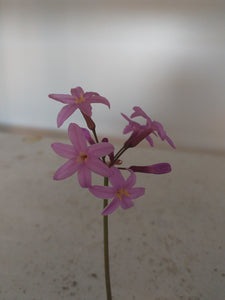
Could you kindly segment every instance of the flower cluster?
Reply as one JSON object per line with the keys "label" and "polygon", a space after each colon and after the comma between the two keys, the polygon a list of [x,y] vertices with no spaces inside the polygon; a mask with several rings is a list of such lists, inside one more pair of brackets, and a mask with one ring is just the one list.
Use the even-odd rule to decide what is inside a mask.
{"label": "flower cluster", "polygon": [[[107,105],[110,109],[110,104],[107,99],[94,92],[84,92],[81,87],[71,88],[71,94],[50,94],[49,97],[55,100],[66,104],[59,113],[57,119],[57,126],[60,127],[78,108],[86,121],[88,129],[82,128],[75,123],[70,123],[68,130],[68,134],[71,144],[53,143],[52,148],[61,157],[68,159],[56,172],[54,176],[54,180],[61,180],[71,176],[77,172],[78,180],[81,187],[88,188],[91,193],[99,198],[113,200],[102,210],[102,215],[107,215],[113,213],[120,205],[124,210],[131,207],[135,204],[131,201],[145,194],[145,189],[142,187],[134,187],[136,183],[136,177],[135,172],[158,174],[167,173],[171,171],[171,166],[167,163],[162,163],[145,166],[139,166],[121,167],[122,162],[120,159],[121,155],[129,148],[137,146],[142,140],[146,139],[152,147],[154,144],[151,135],[159,136],[162,141],[166,140],[170,146],[175,147],[172,141],[167,135],[163,127],[159,122],[153,121],[150,118],[140,107],[136,106],[133,109],[134,111],[130,118],[124,114],[120,114],[128,121],[128,125],[123,130],[124,134],[131,133],[129,137],[118,152],[114,154],[114,147],[105,137],[100,143],[95,130],[95,124],[92,118],[92,103],[101,103]],[[104,186],[92,185],[92,172],[109,179],[111,186]],[[141,117],[145,119],[146,124],[142,125],[132,119],[136,117]],[[130,174],[126,180],[122,174],[123,169]]]}

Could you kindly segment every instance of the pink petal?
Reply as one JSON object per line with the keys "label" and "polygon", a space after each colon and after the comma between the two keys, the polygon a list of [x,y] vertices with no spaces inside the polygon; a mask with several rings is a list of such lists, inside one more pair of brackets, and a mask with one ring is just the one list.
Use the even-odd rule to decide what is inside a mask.
{"label": "pink petal", "polygon": [[121,205],[122,209],[127,209],[133,206],[134,206],[134,204],[132,200],[126,196],[122,198]]}
{"label": "pink petal", "polygon": [[118,208],[120,204],[120,200],[118,198],[114,198],[103,210],[101,214],[104,215],[108,215],[112,213]]}
{"label": "pink petal", "polygon": [[142,196],[142,194],[143,196],[145,192],[145,188],[141,187],[136,187],[138,188],[133,188],[127,192],[129,193],[131,199],[135,199]]}
{"label": "pink petal", "polygon": [[59,155],[65,158],[69,158],[69,159],[74,157],[75,153],[75,151],[72,145],[69,145],[61,143],[54,143],[51,145],[53,150]]}
{"label": "pink petal", "polygon": [[111,167],[110,169],[106,164],[103,163],[103,162],[96,158],[89,158],[86,162],[86,166],[92,171],[96,173],[105,177],[110,177],[112,173]]}
{"label": "pink petal", "polygon": [[112,144],[106,142],[102,142],[100,143],[91,145],[89,148],[88,152],[92,155],[96,157],[102,157],[114,151],[114,148]]}
{"label": "pink petal", "polygon": [[89,189],[90,192],[97,197],[103,199],[110,199],[115,195],[115,191],[112,187],[100,186],[94,185],[96,186],[91,186]]}
{"label": "pink petal", "polygon": [[90,102],[88,103],[101,103],[107,105],[110,109],[110,104],[108,100],[105,98],[101,96],[93,96],[95,97],[91,97],[86,100]]}
{"label": "pink petal", "polygon": [[81,186],[82,187],[87,188],[85,187],[90,187],[91,185],[91,173],[89,169],[85,167],[85,165],[81,167],[78,171],[78,179]]}
{"label": "pink petal", "polygon": [[72,114],[77,108],[76,104],[71,104],[64,106],[59,113],[57,117],[57,126],[59,127],[63,124],[66,119],[70,117],[71,114],[72,116]]}
{"label": "pink petal", "polygon": [[138,106],[134,106],[136,107],[133,107],[134,113],[131,115],[131,119],[132,118],[136,117],[141,116],[148,120],[149,121],[151,121],[150,117]]}
{"label": "pink petal", "polygon": [[171,146],[175,149],[176,149],[176,148],[172,140],[167,136],[166,135],[165,139],[170,145]]}
{"label": "pink petal", "polygon": [[96,143],[95,142],[91,136],[91,135],[88,129],[84,128],[82,128],[82,130],[86,139],[88,142],[88,143],[92,145]]}
{"label": "pink petal", "polygon": [[73,96],[65,94],[52,94],[48,95],[48,97],[55,100],[66,104],[70,104],[75,103],[75,98]]}
{"label": "pink petal", "polygon": [[118,189],[125,184],[125,181],[122,175],[120,170],[115,167],[112,167],[111,169],[113,172],[109,179],[110,183],[115,187]]}
{"label": "pink petal", "polygon": [[86,97],[84,98],[88,98],[94,96],[99,96],[99,94],[95,92],[85,92],[84,96]]}
{"label": "pink petal", "polygon": [[85,101],[79,104],[78,105],[78,106],[82,113],[83,112],[85,114],[90,117],[92,114],[92,108],[90,104],[91,103],[88,103],[85,99]]}
{"label": "pink petal", "polygon": [[75,87],[77,88],[73,88],[72,87],[71,92],[72,95],[78,97],[76,98],[80,98],[81,95],[85,93],[84,92],[82,88],[80,87]]}
{"label": "pink petal", "polygon": [[133,132],[129,138],[124,144],[124,146],[128,148],[137,146],[140,142],[146,138],[151,132],[151,129],[142,129],[141,127],[141,129],[137,131],[133,131]]}
{"label": "pink petal", "polygon": [[153,124],[153,126],[162,140],[164,140],[166,136],[166,133],[161,123],[160,123],[156,121],[154,121]]}
{"label": "pink petal", "polygon": [[130,118],[125,115],[126,114],[121,113],[121,115],[129,122],[132,120],[128,119]]}
{"label": "pink petal", "polygon": [[57,170],[53,178],[55,180],[62,180],[66,178],[71,176],[72,175],[77,171],[78,167],[78,166],[75,160],[69,160]]}
{"label": "pink petal", "polygon": [[135,185],[136,181],[136,176],[134,172],[130,170],[129,171],[131,174],[130,175],[127,179],[125,184],[125,188],[130,188]]}
{"label": "pink petal", "polygon": [[68,130],[68,134],[69,138],[73,145],[76,150],[80,152],[81,151],[87,152],[87,144],[86,139],[82,130],[78,125],[74,123],[70,123]]}
{"label": "pink petal", "polygon": [[153,147],[154,146],[153,139],[149,136],[147,136],[146,139],[150,145],[151,146]]}

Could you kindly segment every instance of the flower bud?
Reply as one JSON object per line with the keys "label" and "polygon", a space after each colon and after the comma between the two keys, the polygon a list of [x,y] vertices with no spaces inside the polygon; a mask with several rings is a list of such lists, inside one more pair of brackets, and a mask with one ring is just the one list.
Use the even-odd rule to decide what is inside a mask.
{"label": "flower bud", "polygon": [[94,130],[96,126],[94,122],[91,118],[91,117],[88,116],[82,112],[82,114],[86,122],[87,126],[90,130]]}
{"label": "flower bud", "polygon": [[157,163],[159,164],[155,164],[147,166],[132,166],[128,168],[132,170],[135,172],[147,173],[158,174],[163,174],[171,172],[171,167],[169,163]]}

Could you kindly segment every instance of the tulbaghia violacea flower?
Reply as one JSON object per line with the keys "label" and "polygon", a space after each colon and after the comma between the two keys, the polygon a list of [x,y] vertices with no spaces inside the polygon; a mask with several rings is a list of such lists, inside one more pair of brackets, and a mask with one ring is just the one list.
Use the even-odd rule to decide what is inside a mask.
{"label": "tulbaghia violacea flower", "polygon": [[84,92],[82,88],[81,87],[71,88],[71,95],[67,94],[50,94],[49,97],[55,100],[63,103],[66,104],[61,110],[58,115],[57,120],[57,126],[59,127],[63,124],[66,119],[70,117],[73,112],[78,109],[85,115],[90,117],[92,114],[92,109],[91,104],[94,103],[101,103],[107,105],[110,109],[110,104],[108,100],[97,93],[93,92]]}
{"label": "tulbaghia violacea flower", "polygon": [[76,123],[70,123],[68,130],[68,135],[72,145],[70,145],[59,143],[53,143],[52,146],[53,150],[59,155],[69,160],[57,170],[53,178],[56,180],[61,180],[66,178],[72,175],[76,172],[78,172],[78,178],[79,182],[82,187],[89,187],[91,184],[91,172],[96,173],[105,177],[109,177],[111,175],[112,171],[107,165],[102,162],[99,158],[104,156],[112,152],[114,148],[110,143],[101,143],[95,144],[88,146],[87,141],[82,129]]}
{"label": "tulbaghia violacea flower", "polygon": [[139,187],[134,188],[136,181],[136,177],[133,171],[129,170],[131,174],[130,173],[129,177],[125,180],[121,173],[116,167],[112,167],[113,173],[109,179],[109,180],[113,187],[103,186],[91,186],[88,190],[92,193],[97,197],[104,199],[109,199],[113,198],[113,200],[106,206],[102,212],[102,215],[108,215],[112,213],[120,206],[124,209],[128,209],[134,205],[132,199],[135,199],[141,196],[145,193],[145,188]]}
{"label": "tulbaghia violacea flower", "polygon": [[171,167],[169,163],[157,163],[159,164],[155,164],[147,166],[131,166],[128,168],[135,172],[147,173],[158,174],[163,174],[171,172]]}
{"label": "tulbaghia violacea flower", "polygon": [[141,107],[136,106],[134,107],[133,108],[134,112],[131,116],[131,118],[138,117],[138,116],[142,117],[147,120],[146,121],[146,125],[142,125],[132,120],[124,114],[120,114],[130,123],[124,128],[123,133],[126,134],[132,132],[131,136],[129,138],[125,143],[125,147],[129,148],[130,147],[134,147],[144,139],[148,141],[151,146],[154,146],[153,141],[150,135],[152,133],[157,136],[158,135],[161,139],[162,140],[166,140],[174,149],[175,147],[171,139],[167,136],[162,124],[156,121],[152,121],[150,117],[140,108]]}

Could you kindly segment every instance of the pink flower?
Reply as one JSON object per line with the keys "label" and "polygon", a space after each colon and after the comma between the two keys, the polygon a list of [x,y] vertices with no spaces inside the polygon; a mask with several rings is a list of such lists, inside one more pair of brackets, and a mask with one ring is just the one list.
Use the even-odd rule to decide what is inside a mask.
{"label": "pink flower", "polygon": [[61,110],[58,115],[57,120],[57,126],[59,127],[63,124],[66,119],[70,117],[73,112],[77,109],[81,109],[80,110],[83,114],[89,116],[89,118],[92,114],[92,110],[91,103],[102,103],[106,105],[110,108],[110,104],[108,100],[97,93],[93,92],[86,92],[84,93],[83,89],[81,87],[71,88],[71,95],[67,94],[50,94],[49,97],[55,100],[63,103],[66,104]]}
{"label": "pink flower", "polygon": [[132,199],[135,199],[141,196],[145,193],[145,188],[139,187],[133,188],[136,182],[136,177],[133,171],[129,170],[131,174],[126,181],[123,177],[120,171],[116,167],[112,167],[113,173],[109,179],[109,180],[113,187],[103,186],[91,186],[88,190],[92,193],[97,197],[104,199],[109,199],[113,198],[113,200],[106,206],[102,212],[102,215],[107,215],[113,213],[120,205],[124,209],[128,209],[134,205]]}
{"label": "pink flower", "polygon": [[136,146],[139,143],[144,139],[148,141],[151,146],[154,146],[153,141],[150,135],[152,133],[157,136],[158,135],[161,139],[162,140],[166,140],[174,149],[175,147],[171,139],[167,136],[165,131],[163,127],[160,122],[152,121],[147,115],[140,107],[136,106],[134,107],[133,108],[134,112],[131,116],[131,118],[137,117],[140,116],[146,119],[146,124],[142,125],[134,121],[129,118],[124,114],[120,114],[130,123],[124,128],[123,133],[126,134],[132,132],[131,136],[129,138],[125,143],[125,145],[127,148]]}
{"label": "pink flower", "polygon": [[74,123],[70,123],[68,130],[68,134],[72,145],[57,143],[52,144],[53,150],[59,155],[65,158],[68,158],[69,160],[57,170],[54,176],[54,180],[61,180],[66,178],[72,175],[76,172],[78,172],[78,178],[79,182],[82,187],[89,187],[91,184],[91,171],[105,177],[109,177],[113,171],[109,167],[100,160],[99,157],[102,157],[112,152],[114,148],[110,143],[100,143],[87,146],[87,141],[84,134],[82,129]]}
{"label": "pink flower", "polygon": [[169,163],[157,163],[159,164],[155,164],[147,166],[132,166],[128,168],[135,172],[147,173],[158,174],[163,174],[171,172],[171,167]]}

